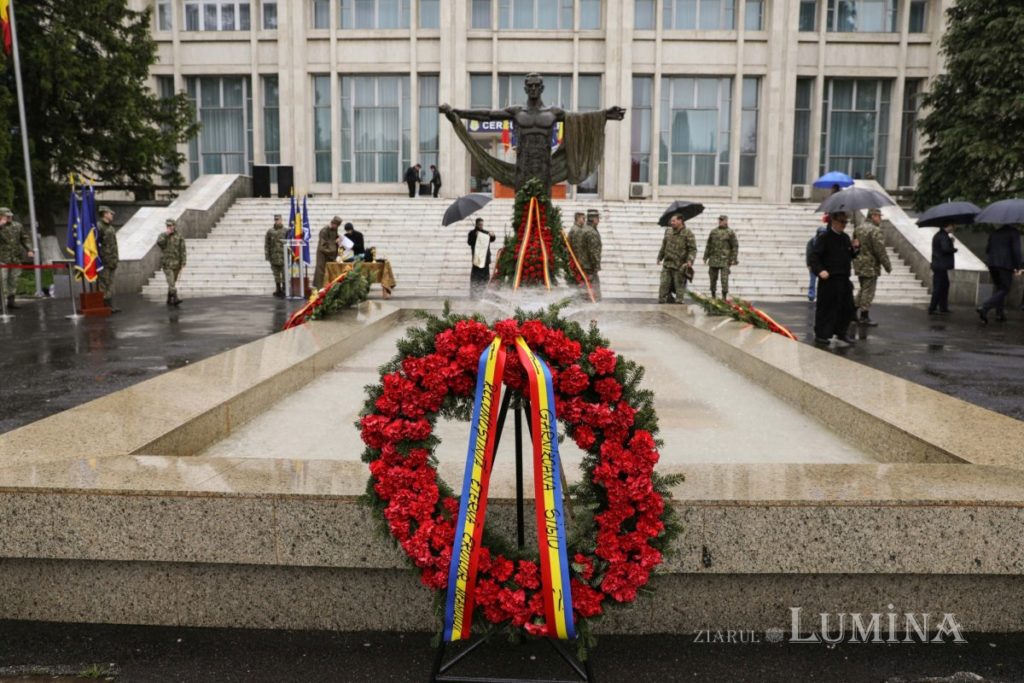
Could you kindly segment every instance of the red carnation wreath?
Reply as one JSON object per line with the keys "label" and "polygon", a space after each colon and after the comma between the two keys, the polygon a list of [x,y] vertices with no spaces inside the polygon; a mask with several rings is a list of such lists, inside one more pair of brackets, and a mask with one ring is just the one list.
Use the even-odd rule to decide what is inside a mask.
{"label": "red carnation wreath", "polygon": [[[593,323],[589,330],[559,317],[558,305],[540,314],[519,314],[490,326],[483,319],[454,315],[446,308],[442,316],[425,316],[426,326],[412,329],[398,345],[399,353],[382,371],[382,384],[367,387],[368,397],[358,426],[367,448],[362,458],[369,464],[368,500],[421,575],[422,584],[436,591],[446,591],[460,501],[437,475],[434,450],[440,442],[432,433],[437,415],[468,419],[473,400],[479,356],[497,334],[510,347],[518,334],[550,365],[556,396],[556,410],[562,431],[585,452],[582,481],[569,489],[575,515],[567,544],[572,568],[571,589],[576,622],[585,643],[590,640],[585,619],[601,615],[608,604],[633,602],[679,530],[669,499],[669,488],[682,478],[661,476],[653,471],[658,458],[657,423],[652,393],[639,387],[644,369],[611,351]],[[539,636],[547,635],[538,560],[485,531],[475,592],[476,615],[495,625],[506,625]],[[507,355],[504,384],[514,391],[526,390],[526,375],[515,353]]]}

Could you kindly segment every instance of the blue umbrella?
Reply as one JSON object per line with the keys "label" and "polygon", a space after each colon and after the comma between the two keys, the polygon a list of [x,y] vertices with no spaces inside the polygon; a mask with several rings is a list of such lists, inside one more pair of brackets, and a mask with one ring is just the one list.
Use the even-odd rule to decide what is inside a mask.
{"label": "blue umbrella", "polygon": [[987,207],[975,217],[975,223],[982,224],[1004,225],[1009,224],[1024,224],[1024,199],[1008,199],[996,202]]}
{"label": "blue umbrella", "polygon": [[982,210],[971,202],[947,202],[930,208],[921,215],[917,221],[918,227],[943,227],[947,225],[961,225],[974,223],[975,217]]}
{"label": "blue umbrella", "polygon": [[813,183],[813,187],[821,189],[830,189],[837,184],[841,188],[849,187],[854,185],[854,180],[849,176],[843,173],[836,171],[832,171],[821,177]]}

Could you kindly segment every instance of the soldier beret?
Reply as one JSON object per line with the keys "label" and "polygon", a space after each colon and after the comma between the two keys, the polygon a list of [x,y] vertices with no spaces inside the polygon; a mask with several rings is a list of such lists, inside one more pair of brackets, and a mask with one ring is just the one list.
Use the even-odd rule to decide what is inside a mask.
{"label": "soldier beret", "polygon": [[109,213],[114,213],[114,211],[109,207],[105,205],[102,205],[98,207],[97,212],[98,214]]}
{"label": "soldier beret", "polygon": [[165,225],[170,226],[176,225],[176,220],[172,218],[167,218],[165,221]]}
{"label": "soldier beret", "polygon": [[14,216],[13,212],[9,208],[5,207],[0,207],[0,215],[5,216]]}
{"label": "soldier beret", "polygon": [[342,223],[342,219],[338,216],[334,216],[331,220],[331,223],[335,225],[339,225]]}

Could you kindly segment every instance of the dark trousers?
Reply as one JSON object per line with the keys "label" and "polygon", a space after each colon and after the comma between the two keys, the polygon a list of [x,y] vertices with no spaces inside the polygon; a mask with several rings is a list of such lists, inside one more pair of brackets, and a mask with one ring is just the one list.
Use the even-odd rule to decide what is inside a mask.
{"label": "dark trousers", "polygon": [[815,317],[815,337],[823,339],[829,339],[833,336],[846,336],[850,324],[854,319],[856,308],[853,295],[853,285],[848,275],[838,275],[832,274],[828,280],[819,280],[818,284]]}
{"label": "dark trousers", "polygon": [[441,185],[439,184],[433,184],[431,185],[432,189],[432,195],[435,199],[439,196],[439,192]]}
{"label": "dark trousers", "polygon": [[933,270],[933,290],[928,310],[933,313],[937,310],[945,312],[948,311],[948,298],[950,286],[949,271],[945,269]]}
{"label": "dark trousers", "polygon": [[483,295],[489,282],[489,273],[487,268],[483,268],[471,267],[470,290],[470,295],[472,299],[480,299]]}
{"label": "dark trousers", "polygon": [[1005,301],[1010,291],[1013,281],[1013,271],[1009,269],[997,268],[990,268],[989,271],[995,289],[991,297],[982,304],[983,309],[987,311],[994,308],[998,316],[1003,316]]}
{"label": "dark trousers", "polygon": [[417,181],[407,181],[409,192],[409,197],[416,197],[416,191]]}

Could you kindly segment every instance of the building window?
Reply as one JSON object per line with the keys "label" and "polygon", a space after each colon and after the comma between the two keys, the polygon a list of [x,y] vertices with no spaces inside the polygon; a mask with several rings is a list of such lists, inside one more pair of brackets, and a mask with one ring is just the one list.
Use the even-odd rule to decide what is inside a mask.
{"label": "building window", "polygon": [[760,91],[760,78],[752,77],[744,77],[742,87],[742,104],[740,138],[739,142],[740,152],[739,186],[756,186],[756,179],[759,99]]}
{"label": "building window", "polygon": [[659,185],[727,185],[729,174],[729,147],[731,104],[731,78],[662,77],[659,176]]}
{"label": "building window", "polygon": [[492,106],[492,76],[489,74],[470,74],[470,108],[485,108],[490,109]]}
{"label": "building window", "polygon": [[928,31],[927,20],[929,8],[929,4],[927,0],[912,0],[910,4],[909,29],[909,33],[924,33]]}
{"label": "building window", "polygon": [[262,2],[262,27],[266,30],[276,30],[278,26],[277,2]]}
{"label": "building window", "polygon": [[492,0],[472,0],[471,11],[471,27],[475,29],[492,29],[492,18],[491,14],[492,8]]}
{"label": "building window", "polygon": [[764,0],[745,0],[745,15],[744,26],[747,31],[759,31],[763,30]]}
{"label": "building window", "polygon": [[354,76],[341,78],[342,102],[342,133],[343,139],[342,182],[379,183],[400,182],[404,169],[409,165],[411,120],[409,85],[409,76]]}
{"label": "building window", "polygon": [[186,92],[195,107],[201,128],[197,136],[190,143],[190,167],[193,180],[204,174],[219,173],[247,173],[251,163],[252,125],[251,96],[248,79],[243,77],[187,77],[186,82]]}
{"label": "building window", "polygon": [[804,32],[814,32],[818,30],[816,13],[817,7],[817,0],[801,0],[799,8],[799,31]]}
{"label": "building window", "polygon": [[[264,153],[266,164],[276,165],[281,163],[280,146],[280,120],[278,75],[273,75],[262,76]],[[276,183],[276,168],[271,168],[271,182]]]}
{"label": "building window", "polygon": [[185,2],[186,31],[221,31],[250,30],[250,2]]}
{"label": "building window", "polygon": [[601,0],[580,0],[580,24],[579,28],[582,30],[593,30],[600,29],[602,24],[601,20],[602,4]]}
{"label": "building window", "polygon": [[440,0],[419,0],[419,27],[423,29],[438,29],[440,26]]}
{"label": "building window", "polygon": [[917,151],[917,117],[923,81],[919,79],[908,79],[905,83],[901,129],[899,170],[898,185],[903,186],[911,186],[915,185],[914,165]]}
{"label": "building window", "polygon": [[313,110],[315,182],[332,182],[332,170],[331,147],[332,140],[331,121],[331,80],[329,75],[313,75]]}
{"label": "building window", "polygon": [[340,28],[345,29],[407,29],[410,25],[410,0],[340,0]]}
{"label": "building window", "polygon": [[651,182],[650,167],[652,134],[653,78],[649,76],[633,76],[633,91],[631,117],[631,182]]}
{"label": "building window", "polygon": [[897,32],[898,0],[829,0],[827,16],[828,30],[832,32]]}
{"label": "building window", "polygon": [[729,30],[734,28],[734,4],[732,0],[663,0],[663,29],[692,30],[698,29],[705,30],[725,29]]}
{"label": "building window", "polygon": [[792,169],[792,184],[808,184],[808,166],[811,132],[812,98],[814,78],[797,78],[794,124],[793,154]]}
{"label": "building window", "polygon": [[656,9],[655,0],[635,0],[634,9],[634,28],[637,30],[653,30],[655,26]]}
{"label": "building window", "polygon": [[313,0],[312,14],[313,26],[314,29],[330,29],[330,0]]}
{"label": "building window", "polygon": [[499,16],[499,28],[506,29],[573,29],[573,0],[499,0],[498,10]]}
{"label": "building window", "polygon": [[160,31],[172,31],[172,5],[170,1],[162,1],[157,2],[157,29]]}
{"label": "building window", "polygon": [[[429,169],[429,165],[439,165],[439,124],[438,107],[439,77],[435,75],[420,75],[418,79],[419,141],[419,155],[418,160],[422,165],[424,169]],[[423,178],[428,178],[427,174],[423,173]]]}
{"label": "building window", "polygon": [[823,110],[821,174],[832,170],[844,172],[855,178],[867,178],[870,173],[884,186],[886,169],[886,155],[889,133],[888,125],[890,102],[891,80],[878,80],[831,79],[827,82]]}
{"label": "building window", "polygon": [[[593,112],[601,109],[601,75],[578,75],[578,91],[576,109],[580,112]],[[598,183],[599,169],[577,185],[577,192],[584,194],[596,194],[598,190]]]}
{"label": "building window", "polygon": [[[541,98],[546,106],[556,106],[566,109],[572,109],[572,77],[568,75],[545,75],[544,80],[544,91]],[[499,98],[498,107],[503,108],[514,105],[527,105],[527,98],[524,87],[526,74],[498,74],[498,94]]]}

